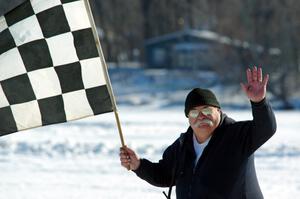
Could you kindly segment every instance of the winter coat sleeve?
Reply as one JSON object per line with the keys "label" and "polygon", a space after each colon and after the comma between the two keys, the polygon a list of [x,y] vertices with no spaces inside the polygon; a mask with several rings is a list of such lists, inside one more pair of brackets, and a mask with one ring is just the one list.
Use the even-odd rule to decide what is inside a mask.
{"label": "winter coat sleeve", "polygon": [[244,139],[243,140],[244,152],[246,152],[247,156],[249,156],[253,153],[269,139],[271,138],[276,131],[276,121],[275,116],[272,109],[270,105],[266,99],[265,99],[260,102],[256,103],[251,101],[253,119],[252,121],[242,122],[241,121],[242,127],[242,128],[241,132]]}
{"label": "winter coat sleeve", "polygon": [[177,139],[173,144],[168,147],[164,152],[162,158],[159,162],[155,163],[149,161],[149,160],[145,159],[141,159],[141,163],[138,169],[134,171],[140,178],[155,186],[162,187],[169,187],[171,183],[172,179],[172,174],[173,170],[175,167],[176,158],[177,154],[176,155],[179,146],[179,142]]}

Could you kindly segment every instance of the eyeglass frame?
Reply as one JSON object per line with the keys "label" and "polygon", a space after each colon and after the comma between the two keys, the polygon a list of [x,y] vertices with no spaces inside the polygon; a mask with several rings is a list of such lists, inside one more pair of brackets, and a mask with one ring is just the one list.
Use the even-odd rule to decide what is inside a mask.
{"label": "eyeglass frame", "polygon": [[211,107],[205,107],[200,110],[194,109],[193,109],[189,111],[188,116],[189,117],[193,119],[197,119],[195,118],[199,117],[200,113],[205,116],[207,117],[212,115],[213,111]]}

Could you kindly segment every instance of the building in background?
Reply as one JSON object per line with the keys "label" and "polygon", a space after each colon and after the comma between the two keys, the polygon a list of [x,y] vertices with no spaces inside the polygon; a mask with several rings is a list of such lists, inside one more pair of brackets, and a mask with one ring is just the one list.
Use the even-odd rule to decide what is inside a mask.
{"label": "building in background", "polygon": [[249,43],[236,40],[230,38],[211,31],[205,30],[186,29],[184,30],[164,35],[148,39],[145,44],[146,66],[150,68],[170,68],[185,69],[183,68],[191,69],[214,70],[221,65],[228,65],[235,66],[248,65],[253,58],[251,57],[252,51],[256,51],[255,54],[264,52],[264,50],[261,46],[255,45],[250,46]]}

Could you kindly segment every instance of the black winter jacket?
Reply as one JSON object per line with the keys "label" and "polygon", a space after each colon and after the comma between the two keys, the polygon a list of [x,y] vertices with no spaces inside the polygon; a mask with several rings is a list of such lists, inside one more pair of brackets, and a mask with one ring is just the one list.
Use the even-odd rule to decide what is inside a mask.
{"label": "black winter jacket", "polygon": [[220,125],[217,127],[196,166],[194,168],[194,162],[196,157],[193,146],[193,130],[189,127],[186,133],[184,133],[171,145],[164,151],[162,159],[157,163],[153,163],[143,158],[139,167],[135,172],[139,177],[156,186],[163,187],[176,186],[176,191],[177,199],[262,199],[263,197],[257,179],[254,164],[254,157],[253,153],[271,137],[276,132],[276,122],[275,117],[271,108],[267,101],[264,100],[258,103],[251,103],[252,107],[253,120],[247,121],[236,122],[222,113]]}

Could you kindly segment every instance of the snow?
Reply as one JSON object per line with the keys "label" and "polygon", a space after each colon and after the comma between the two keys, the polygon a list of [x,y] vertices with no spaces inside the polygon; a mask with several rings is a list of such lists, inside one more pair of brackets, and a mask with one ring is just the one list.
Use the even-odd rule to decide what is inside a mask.
{"label": "snow", "polygon": [[[167,189],[153,187],[136,177],[134,173],[128,171],[119,164],[118,150],[120,143],[113,113],[109,113],[73,122],[34,129],[2,137],[0,143],[0,179],[0,193],[1,197],[13,199],[35,199],[39,198],[48,199],[56,198],[60,199],[69,198],[77,199],[84,198],[102,198],[106,199],[119,198],[164,198],[162,191]],[[297,131],[300,127],[299,118],[300,112],[276,111],[278,126],[278,131],[256,154],[256,164],[258,177],[266,199],[295,198],[300,194],[300,153],[299,136]],[[164,149],[176,139],[181,132],[185,131],[188,124],[181,108],[152,109],[121,106],[119,112],[126,144],[136,150],[139,156],[156,161],[160,158]],[[236,119],[242,120],[251,118],[250,110],[240,111],[225,110],[226,113]]]}
{"label": "snow", "polygon": [[[121,198],[126,199],[140,199],[165,198],[162,193],[165,189],[152,186],[140,179],[133,173],[120,166],[118,152],[119,154],[120,141],[113,112],[67,123],[33,129],[5,136],[0,138],[0,198],[17,199],[83,199],[92,199],[96,198],[107,199]],[[136,71],[135,78],[125,73],[114,73],[111,77],[119,108],[119,113],[126,144],[135,150],[142,157],[155,161],[159,160],[165,148],[173,142],[187,128],[188,122],[183,113],[183,100],[188,91],[187,89],[199,83],[197,79],[202,79],[203,85],[215,89],[222,103],[230,101],[222,92],[226,93],[222,87],[215,85],[217,81],[212,73],[205,73],[202,77],[198,74],[190,77],[183,72],[178,72],[167,78],[167,71],[148,71],[143,73]],[[300,111],[275,111],[278,125],[277,133],[264,145],[256,153],[256,163],[257,173],[263,193],[266,199],[276,199],[297,198],[300,193],[300,137],[299,133],[300,125]],[[226,106],[224,110],[227,114],[237,120],[244,120],[252,118],[248,102],[246,98],[236,95],[234,103],[240,103],[244,110],[231,109],[233,106]],[[206,80],[203,76],[210,76]],[[140,85],[134,85],[137,81]]]}

